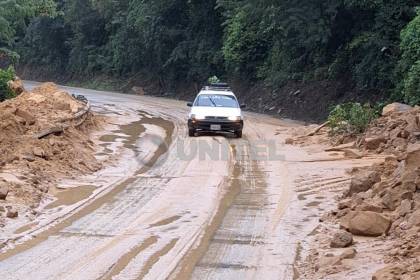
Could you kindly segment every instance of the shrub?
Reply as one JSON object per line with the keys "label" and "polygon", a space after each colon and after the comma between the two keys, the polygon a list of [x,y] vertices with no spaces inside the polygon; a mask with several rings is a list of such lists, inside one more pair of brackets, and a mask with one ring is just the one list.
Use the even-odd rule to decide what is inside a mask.
{"label": "shrub", "polygon": [[351,134],[356,134],[364,132],[372,120],[378,117],[377,111],[368,104],[362,105],[359,103],[351,103],[347,103],[338,105],[331,111],[328,119],[330,128],[332,133],[337,134],[344,134],[342,133]]}
{"label": "shrub", "polygon": [[5,99],[11,98],[15,96],[14,91],[10,90],[7,84],[9,81],[13,80],[15,76],[15,72],[13,68],[11,67],[10,67],[6,69],[0,69],[0,101],[2,101]]}
{"label": "shrub", "polygon": [[403,89],[404,101],[409,104],[412,105],[416,105],[420,104],[420,60],[418,60],[411,68],[407,75],[406,79],[403,82]]}
{"label": "shrub", "polygon": [[209,78],[208,79],[208,83],[211,84],[219,83],[220,81],[220,80],[217,76],[213,76]]}

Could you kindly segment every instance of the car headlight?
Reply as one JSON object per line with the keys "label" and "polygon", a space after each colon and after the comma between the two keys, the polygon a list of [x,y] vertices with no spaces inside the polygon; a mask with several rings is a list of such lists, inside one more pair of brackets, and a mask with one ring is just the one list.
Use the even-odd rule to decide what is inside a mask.
{"label": "car headlight", "polygon": [[242,119],[241,116],[231,116],[227,118],[231,121],[240,121]]}
{"label": "car headlight", "polygon": [[205,118],[205,116],[193,114],[191,116],[192,121],[193,120],[204,120]]}

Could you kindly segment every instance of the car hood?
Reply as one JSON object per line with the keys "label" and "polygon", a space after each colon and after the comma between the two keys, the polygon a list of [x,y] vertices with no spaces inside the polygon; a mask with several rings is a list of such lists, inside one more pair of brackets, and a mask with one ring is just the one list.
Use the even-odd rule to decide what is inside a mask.
{"label": "car hood", "polygon": [[190,116],[193,114],[201,116],[206,116],[225,117],[231,117],[242,116],[240,108],[236,108],[216,107],[194,107],[191,109]]}

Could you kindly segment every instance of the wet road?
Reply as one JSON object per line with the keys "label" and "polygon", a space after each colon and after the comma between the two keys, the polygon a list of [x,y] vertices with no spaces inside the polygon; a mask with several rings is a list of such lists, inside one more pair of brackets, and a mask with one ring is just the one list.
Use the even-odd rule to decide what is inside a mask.
{"label": "wet road", "polygon": [[[301,229],[288,228],[285,213],[295,196],[292,187],[292,181],[289,162],[306,156],[300,151],[283,144],[286,136],[278,131],[297,124],[255,114],[246,114],[244,139],[237,139],[223,136],[207,135],[196,138],[187,138],[186,119],[188,108],[184,102],[155,98],[125,95],[72,88],[66,88],[70,92],[85,95],[97,111],[112,112],[119,118],[130,118],[130,123],[121,126],[118,132],[102,139],[111,142],[122,136],[126,152],[119,168],[109,182],[98,174],[96,180],[102,182],[104,191],[33,234],[33,238],[0,255],[0,274],[2,279],[293,279],[293,262],[296,256],[297,241],[305,231]],[[206,151],[213,151],[210,157]]]}

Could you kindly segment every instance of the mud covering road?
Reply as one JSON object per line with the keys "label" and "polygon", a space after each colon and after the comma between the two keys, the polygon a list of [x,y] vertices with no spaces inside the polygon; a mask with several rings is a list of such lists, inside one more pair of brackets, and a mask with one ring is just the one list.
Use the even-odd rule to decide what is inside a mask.
{"label": "mud covering road", "polygon": [[[300,243],[316,226],[321,212],[332,205],[332,196],[342,189],[347,180],[344,170],[361,163],[356,160],[343,160],[340,155],[313,152],[284,144],[290,130],[300,126],[296,123],[255,114],[246,114],[244,139],[237,139],[223,135],[203,135],[197,138],[187,138],[186,119],[188,108],[184,102],[72,88],[66,88],[68,92],[85,95],[96,111],[124,121],[114,124],[118,128],[101,139],[105,152],[111,153],[114,145],[122,144],[124,151],[118,154],[117,164],[81,180],[80,185],[92,185],[96,187],[89,197],[62,213],[58,212],[45,219],[35,228],[7,248],[3,248],[0,255],[0,274],[2,279],[289,279],[297,278],[293,264],[299,256]],[[205,150],[212,150],[211,156],[205,154]]]}

